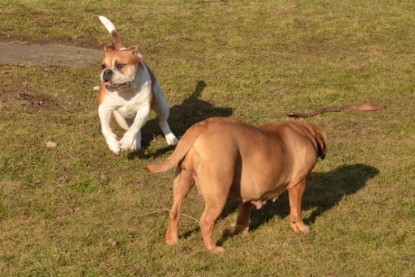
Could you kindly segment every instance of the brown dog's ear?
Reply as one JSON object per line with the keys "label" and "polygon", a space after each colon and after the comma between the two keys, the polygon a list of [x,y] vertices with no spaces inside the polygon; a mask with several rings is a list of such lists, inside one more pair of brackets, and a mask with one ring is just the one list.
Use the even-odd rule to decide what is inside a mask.
{"label": "brown dog's ear", "polygon": [[327,134],[323,131],[317,129],[316,132],[316,138],[318,145],[319,151],[319,155],[321,159],[324,159],[326,155],[327,151]]}
{"label": "brown dog's ear", "polygon": [[142,54],[139,52],[138,47],[138,46],[132,46],[127,49],[127,50],[131,51],[133,54],[135,56],[140,60],[144,59],[143,58]]}

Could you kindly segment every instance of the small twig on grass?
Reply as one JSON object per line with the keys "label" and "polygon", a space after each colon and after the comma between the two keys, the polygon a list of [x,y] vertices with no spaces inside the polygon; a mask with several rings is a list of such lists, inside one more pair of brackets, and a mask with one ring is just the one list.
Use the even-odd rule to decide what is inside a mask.
{"label": "small twig on grass", "polygon": [[321,108],[311,112],[304,112],[306,113],[299,112],[286,112],[286,115],[290,117],[311,117],[322,113],[331,112],[337,112],[350,110],[365,111],[373,111],[386,109],[385,106],[381,105],[363,103],[363,104],[344,105],[340,106],[334,106]]}

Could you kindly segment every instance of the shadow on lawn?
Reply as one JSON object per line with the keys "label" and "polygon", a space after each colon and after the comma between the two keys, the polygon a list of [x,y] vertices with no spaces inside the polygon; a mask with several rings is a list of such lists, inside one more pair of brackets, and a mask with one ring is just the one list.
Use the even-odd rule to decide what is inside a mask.
{"label": "shadow on lawn", "polygon": [[[180,104],[170,108],[170,116],[168,121],[174,134],[179,138],[185,133],[185,131],[193,125],[207,118],[216,116],[227,117],[231,116],[233,112],[232,108],[227,108],[217,107],[206,101],[199,99],[206,85],[205,81],[198,81],[194,91],[191,95]],[[150,141],[154,138],[155,135],[159,135],[163,136],[158,123],[158,118],[150,120],[144,125],[142,136],[142,148],[144,149],[149,146]],[[138,157],[142,159],[153,158],[164,154],[173,148],[173,146],[167,146],[160,149],[153,153],[148,154],[144,154],[142,150],[129,153],[128,158],[131,159]]]}
{"label": "shadow on lawn", "polygon": [[[317,217],[321,216],[326,211],[337,205],[343,197],[354,194],[365,186],[368,180],[379,174],[379,170],[371,166],[363,164],[356,164],[352,165],[344,165],[339,167],[332,171],[324,173],[316,173],[312,172],[308,178],[306,190],[304,194],[302,203],[303,211],[314,209],[309,217],[304,219],[305,224],[313,224]],[[263,224],[265,224],[275,216],[284,218],[289,216],[289,201],[287,191],[279,197],[279,199],[274,203],[270,200],[262,209],[258,210],[252,208],[251,216],[250,231],[254,231]],[[237,207],[233,206],[227,207],[221,217],[225,217],[233,211]],[[218,246],[222,244],[229,238],[229,232],[225,232],[222,237],[218,242]],[[289,226],[289,220],[286,225]]]}

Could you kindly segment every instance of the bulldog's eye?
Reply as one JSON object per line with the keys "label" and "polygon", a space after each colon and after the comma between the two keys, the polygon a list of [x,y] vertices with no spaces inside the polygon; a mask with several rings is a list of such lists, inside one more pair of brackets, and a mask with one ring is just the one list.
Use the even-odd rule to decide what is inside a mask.
{"label": "bulldog's eye", "polygon": [[121,69],[126,65],[124,64],[117,64],[116,67],[118,67],[116,68],[120,70]]}
{"label": "bulldog's eye", "polygon": [[104,69],[106,68],[106,65],[105,64],[101,64],[101,68]]}

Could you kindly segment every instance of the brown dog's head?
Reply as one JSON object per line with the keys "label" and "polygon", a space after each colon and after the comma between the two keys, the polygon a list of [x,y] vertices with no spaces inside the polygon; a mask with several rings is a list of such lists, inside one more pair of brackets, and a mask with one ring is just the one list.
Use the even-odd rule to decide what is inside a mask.
{"label": "brown dog's head", "polygon": [[130,87],[133,82],[137,72],[140,62],[142,58],[136,46],[125,48],[117,49],[113,42],[105,47],[104,52],[104,57],[102,63],[102,67],[101,80],[104,84],[107,90],[111,91],[118,90],[122,90]]}

